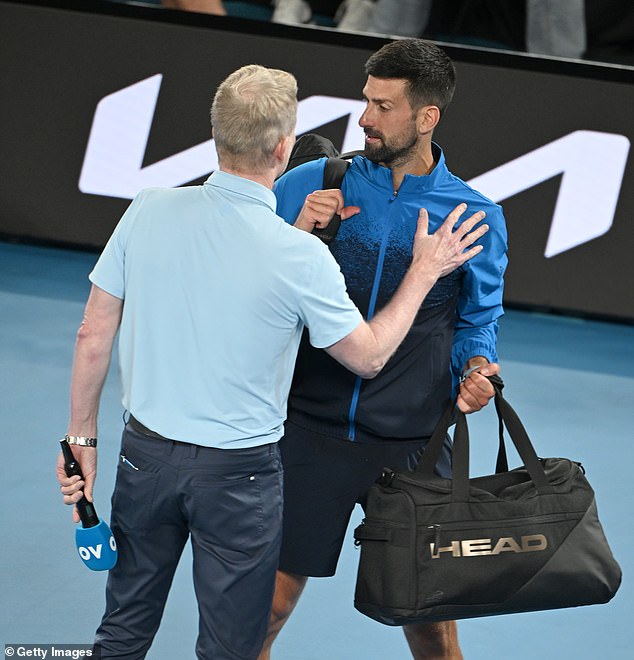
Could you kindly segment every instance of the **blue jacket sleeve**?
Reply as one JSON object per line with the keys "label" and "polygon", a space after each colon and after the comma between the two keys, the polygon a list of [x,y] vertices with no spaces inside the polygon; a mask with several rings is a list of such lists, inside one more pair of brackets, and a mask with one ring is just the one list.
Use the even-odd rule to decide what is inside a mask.
{"label": "blue jacket sleeve", "polygon": [[277,180],[273,188],[277,201],[277,214],[290,224],[294,223],[304,203],[306,196],[315,191],[323,188],[323,176],[326,158],[307,162],[292,169]]}
{"label": "blue jacket sleeve", "polygon": [[452,354],[452,373],[456,384],[467,361],[478,354],[485,357],[491,362],[498,362],[496,345],[497,341],[498,320],[503,314],[502,300],[504,275],[507,264],[507,230],[501,207],[497,205],[492,205],[486,209],[487,215],[485,221],[491,228],[480,241],[484,249],[464,266],[465,271],[463,283],[457,306],[457,315]]}

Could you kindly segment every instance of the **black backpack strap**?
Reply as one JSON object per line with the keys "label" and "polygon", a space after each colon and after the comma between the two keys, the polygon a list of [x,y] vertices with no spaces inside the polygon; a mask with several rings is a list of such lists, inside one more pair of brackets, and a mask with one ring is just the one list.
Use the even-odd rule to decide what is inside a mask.
{"label": "black backpack strap", "polygon": [[[349,161],[345,159],[336,157],[328,157],[324,169],[323,184],[323,189],[340,189],[345,175],[350,165]],[[320,229],[314,229],[312,233],[319,237],[323,241],[329,245],[335,237],[339,229],[341,223],[341,219],[339,215],[335,215],[326,228]]]}
{"label": "black backpack strap", "polygon": [[344,177],[350,165],[350,162],[340,157],[328,157],[324,168],[323,183],[323,189],[330,189],[341,188]]}

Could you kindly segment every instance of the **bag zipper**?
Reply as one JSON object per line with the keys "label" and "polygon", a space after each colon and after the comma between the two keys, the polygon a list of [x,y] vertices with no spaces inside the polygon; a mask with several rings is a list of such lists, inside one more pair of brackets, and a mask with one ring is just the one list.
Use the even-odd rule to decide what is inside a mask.
{"label": "bag zipper", "polygon": [[552,522],[562,522],[568,520],[578,520],[585,514],[585,510],[578,512],[574,512],[543,514],[536,516],[529,515],[521,517],[508,519],[490,520],[475,521],[471,520],[467,521],[461,521],[444,524],[437,523],[429,525],[428,528],[440,529],[448,531],[454,531],[480,529],[487,524],[494,526],[516,527],[521,525],[528,521],[536,524]]}
{"label": "bag zipper", "polygon": [[[445,486],[427,481],[423,481],[411,478],[402,473],[394,473],[391,484],[393,488],[394,480],[398,480],[404,483],[435,491],[435,492],[448,493],[452,493],[451,479],[447,479],[449,485]],[[554,486],[565,482],[570,477],[570,473],[561,477],[554,481],[550,481],[549,483]],[[568,459],[560,459],[568,461],[572,465],[578,465],[584,473],[584,471],[580,464]],[[480,477],[470,478],[470,482],[471,482]],[[515,469],[518,470],[526,467],[522,466]],[[483,475],[492,477],[497,475]],[[513,472],[515,470],[509,470],[509,472]]]}

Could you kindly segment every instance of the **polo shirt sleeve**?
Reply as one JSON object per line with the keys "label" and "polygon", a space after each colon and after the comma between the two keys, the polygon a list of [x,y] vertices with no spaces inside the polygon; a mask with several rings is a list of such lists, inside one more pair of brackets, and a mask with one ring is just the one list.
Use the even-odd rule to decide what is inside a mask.
{"label": "polo shirt sleeve", "polygon": [[120,299],[125,299],[125,258],[127,241],[132,227],[141,207],[144,194],[140,193],[133,201],[125,212],[107,243],[94,268],[89,275],[89,280],[104,291]]}
{"label": "polo shirt sleeve", "polygon": [[311,236],[312,246],[311,262],[313,266],[299,296],[300,317],[308,330],[311,345],[317,348],[324,348],[330,346],[348,335],[363,321],[363,317],[348,295],[343,275],[337,263],[327,247],[316,238]]}

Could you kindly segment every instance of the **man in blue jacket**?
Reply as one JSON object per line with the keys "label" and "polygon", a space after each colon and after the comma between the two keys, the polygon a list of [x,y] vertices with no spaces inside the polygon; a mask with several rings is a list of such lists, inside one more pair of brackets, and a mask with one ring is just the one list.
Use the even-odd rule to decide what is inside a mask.
{"label": "man in blue jacket", "polygon": [[[271,644],[290,615],[309,576],[333,576],[350,516],[356,503],[363,505],[369,488],[386,465],[399,470],[413,467],[455,391],[462,411],[477,412],[494,394],[486,375],[498,373],[496,348],[497,322],[502,315],[503,275],[507,264],[505,223],[501,208],[449,172],[441,148],[432,141],[433,132],[455,89],[455,71],[451,61],[437,46],[416,38],[389,43],[366,61],[367,82],[363,91],[367,106],[359,122],[366,135],[364,156],[354,157],[340,190],[321,190],[325,160],[311,161],[290,171],[275,184],[279,215],[305,230],[326,226],[336,211],[345,220],[330,247],[344,274],[349,295],[365,316],[372,318],[391,298],[407,270],[416,223],[422,208],[429,214],[430,232],[438,228],[450,210],[462,202],[470,212],[485,210],[490,231],[480,240],[484,248],[477,256],[438,281],[426,297],[405,340],[376,379],[368,381],[349,373],[329,356],[302,341],[289,400],[285,435],[280,444],[284,467],[284,531],[271,623],[261,660],[269,659]],[[462,658],[455,621],[428,625],[408,625],[404,631],[414,658]],[[436,470],[443,476],[450,476],[451,450],[449,441]]]}

